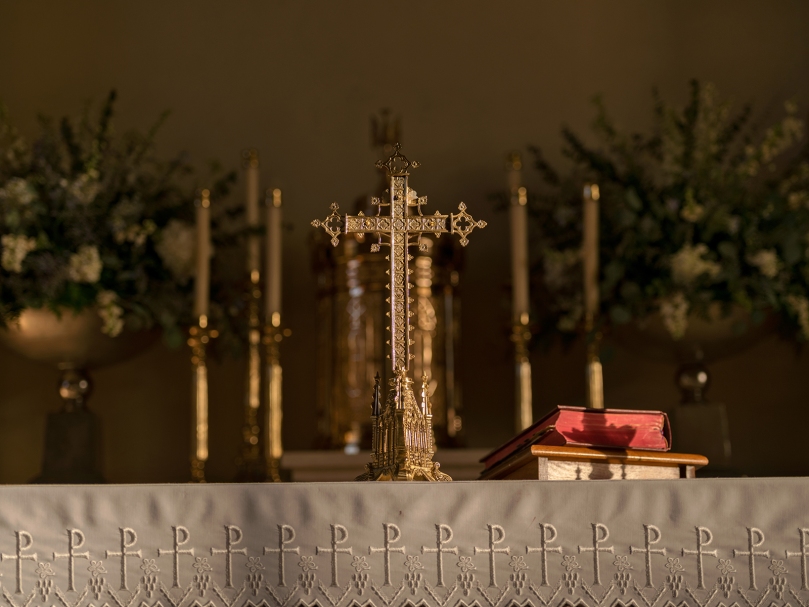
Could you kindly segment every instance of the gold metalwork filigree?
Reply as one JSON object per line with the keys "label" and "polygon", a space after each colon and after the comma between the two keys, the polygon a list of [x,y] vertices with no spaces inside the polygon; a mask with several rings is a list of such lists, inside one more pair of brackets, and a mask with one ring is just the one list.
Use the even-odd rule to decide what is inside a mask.
{"label": "gold metalwork filigree", "polygon": [[[462,246],[468,244],[468,235],[476,228],[485,228],[486,222],[476,220],[467,212],[464,202],[459,205],[460,213],[449,216],[437,212],[431,216],[424,216],[421,209],[427,202],[427,196],[416,197],[408,186],[408,169],[418,167],[418,163],[410,161],[401,153],[399,143],[387,161],[378,161],[375,166],[386,171],[389,179],[389,203],[376,199],[377,215],[370,218],[361,213],[356,216],[340,216],[336,202],[331,205],[332,212],[324,221],[316,220],[311,223],[315,227],[323,227],[335,247],[339,244],[338,234],[370,234],[378,238],[370,250],[379,251],[383,245],[389,247],[389,296],[386,301],[390,306],[390,358],[394,376],[390,381],[389,393],[383,410],[375,401],[373,419],[373,458],[361,480],[452,480],[438,470],[438,464],[432,461],[434,450],[432,424],[426,376],[424,380],[424,397],[421,405],[417,404],[408,373],[412,346],[410,318],[413,314],[409,308],[412,303],[409,262],[414,258],[408,252],[409,246],[420,246],[422,235],[426,233],[437,236],[449,232],[460,235]],[[382,217],[381,209],[390,206],[390,214]],[[411,208],[415,208],[417,215],[411,214]]]}
{"label": "gold metalwork filigree", "polygon": [[316,228],[321,227],[331,236],[331,243],[336,247],[339,242],[338,236],[342,232],[343,226],[343,217],[338,213],[339,205],[335,202],[330,205],[332,212],[322,221],[317,219],[312,221],[311,225]]}

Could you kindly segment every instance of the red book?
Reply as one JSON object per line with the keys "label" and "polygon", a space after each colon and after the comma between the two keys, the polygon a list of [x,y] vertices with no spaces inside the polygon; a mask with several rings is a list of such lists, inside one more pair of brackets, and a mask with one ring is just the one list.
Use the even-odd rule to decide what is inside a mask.
{"label": "red book", "polygon": [[487,469],[500,462],[527,445],[538,444],[557,446],[574,446],[669,451],[671,443],[671,432],[667,416],[664,412],[617,409],[589,409],[581,407],[558,406],[541,419],[515,437],[480,459]]}

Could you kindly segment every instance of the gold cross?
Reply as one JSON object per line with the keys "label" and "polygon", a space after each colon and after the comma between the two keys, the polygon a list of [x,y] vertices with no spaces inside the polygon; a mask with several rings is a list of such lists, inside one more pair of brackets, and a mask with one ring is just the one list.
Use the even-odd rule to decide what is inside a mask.
{"label": "gold cross", "polygon": [[[389,203],[375,197],[372,202],[377,208],[377,216],[365,216],[361,211],[357,216],[340,215],[338,203],[331,204],[332,212],[323,220],[313,220],[312,226],[322,227],[331,238],[332,245],[337,246],[340,234],[371,234],[377,237],[377,242],[371,245],[371,252],[378,252],[382,246],[390,246],[389,290],[391,295],[386,301],[390,304],[391,358],[393,370],[397,373],[407,373],[411,357],[410,346],[414,343],[410,337],[411,302],[409,276],[412,272],[408,264],[413,258],[408,251],[409,247],[419,245],[421,250],[426,250],[426,244],[420,242],[423,234],[433,234],[437,237],[446,232],[460,235],[460,245],[467,246],[469,234],[476,228],[484,228],[487,222],[475,220],[467,211],[464,203],[459,203],[459,212],[444,216],[437,211],[434,215],[424,215],[421,207],[427,204],[427,196],[418,197],[408,186],[409,169],[418,167],[419,163],[407,159],[400,151],[401,146],[397,143],[391,156],[385,161],[377,161],[376,167],[386,171],[389,178]],[[381,215],[383,206],[390,206],[389,215]],[[410,214],[413,208],[418,214]]]}

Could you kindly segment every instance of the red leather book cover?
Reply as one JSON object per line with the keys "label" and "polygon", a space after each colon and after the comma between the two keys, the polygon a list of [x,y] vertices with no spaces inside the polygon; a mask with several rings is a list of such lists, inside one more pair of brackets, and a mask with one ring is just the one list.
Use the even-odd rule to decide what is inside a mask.
{"label": "red leather book cover", "polygon": [[666,414],[660,411],[650,411],[615,409],[588,409],[580,407],[558,406],[520,434],[480,459],[488,469],[529,444],[543,444],[557,446],[576,446],[663,451],[669,451],[671,444],[671,431]]}

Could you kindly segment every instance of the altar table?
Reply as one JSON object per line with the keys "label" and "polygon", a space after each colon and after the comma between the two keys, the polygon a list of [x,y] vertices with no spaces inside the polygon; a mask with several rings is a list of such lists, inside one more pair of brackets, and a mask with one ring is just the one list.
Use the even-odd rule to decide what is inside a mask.
{"label": "altar table", "polygon": [[477,606],[482,607],[610,606],[665,607],[670,605],[768,607],[774,605],[809,606],[807,563],[809,556],[809,481],[805,479],[701,479],[662,481],[501,481],[436,483],[323,483],[227,485],[37,486],[0,487],[0,600],[8,607],[293,607],[316,605],[323,607]]}

